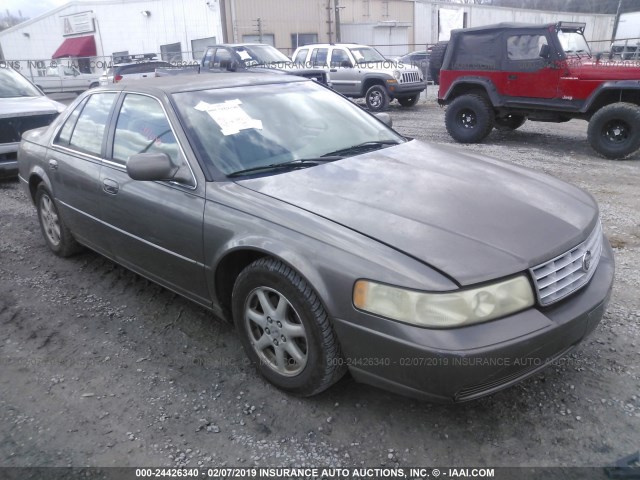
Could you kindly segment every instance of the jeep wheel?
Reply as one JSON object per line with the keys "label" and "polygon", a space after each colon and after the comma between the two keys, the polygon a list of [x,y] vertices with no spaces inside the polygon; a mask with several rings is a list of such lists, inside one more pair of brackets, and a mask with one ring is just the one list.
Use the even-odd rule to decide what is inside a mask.
{"label": "jeep wheel", "polygon": [[386,109],[388,105],[390,100],[388,95],[384,86],[378,85],[372,85],[367,91],[365,96],[365,100],[367,107],[370,111],[382,111]]}
{"label": "jeep wheel", "polygon": [[594,150],[603,156],[610,159],[620,159],[626,157],[640,148],[640,106],[628,103],[615,103],[603,107],[592,116],[588,126],[588,140]]}
{"label": "jeep wheel", "polygon": [[445,122],[448,133],[457,141],[461,143],[474,143],[481,142],[491,131],[493,127],[495,115],[492,107],[486,98],[482,96],[474,94],[467,94],[456,98],[448,105],[445,115]]}
{"label": "jeep wheel", "polygon": [[510,131],[515,130],[522,126],[526,121],[526,117],[523,115],[514,114],[510,114],[505,117],[495,117],[495,129],[502,131]]}
{"label": "jeep wheel", "polygon": [[432,49],[429,58],[429,75],[434,82],[434,84],[439,85],[440,70],[442,66],[447,47],[449,42],[445,41],[443,42],[438,42]]}
{"label": "jeep wheel", "polygon": [[397,99],[399,103],[402,107],[411,107],[415,105],[418,101],[420,96],[420,94],[416,94],[411,96],[405,97],[398,97]]}

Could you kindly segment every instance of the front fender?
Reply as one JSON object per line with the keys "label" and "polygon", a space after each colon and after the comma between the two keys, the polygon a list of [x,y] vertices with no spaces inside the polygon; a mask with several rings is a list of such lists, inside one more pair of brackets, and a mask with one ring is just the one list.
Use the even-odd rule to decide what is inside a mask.
{"label": "front fender", "polygon": [[591,94],[583,106],[580,110],[581,113],[585,113],[590,110],[590,109],[600,96],[608,91],[622,90],[627,91],[632,91],[636,94],[640,94],[640,80],[619,80],[615,81],[607,81],[598,86]]}

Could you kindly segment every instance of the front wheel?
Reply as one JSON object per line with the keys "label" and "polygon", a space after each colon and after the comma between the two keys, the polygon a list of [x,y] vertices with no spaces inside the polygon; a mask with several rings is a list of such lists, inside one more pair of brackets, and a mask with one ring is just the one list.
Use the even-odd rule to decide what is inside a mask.
{"label": "front wheel", "polygon": [[492,131],[495,116],[492,107],[486,98],[480,95],[474,94],[466,94],[456,98],[448,105],[445,115],[445,123],[448,133],[457,141],[461,143],[475,143],[480,142]]}
{"label": "front wheel", "polygon": [[380,85],[372,85],[367,91],[365,95],[365,101],[368,109],[375,112],[382,111],[386,109],[389,103],[390,99],[388,94],[384,86]]}
{"label": "front wheel", "polygon": [[275,386],[288,392],[304,396],[314,395],[326,389],[338,380],[345,372],[338,342],[324,307],[312,289],[294,270],[277,260],[269,258],[262,258],[254,262],[241,272],[234,286],[232,298],[233,319],[246,353],[262,375]]}
{"label": "front wheel", "polygon": [[89,85],[89,89],[91,89],[95,88],[99,86],[99,83],[98,82],[94,82]]}
{"label": "front wheel", "polygon": [[415,94],[415,95],[404,97],[398,97],[397,99],[401,106],[404,107],[412,107],[418,102],[420,94]]}
{"label": "front wheel", "polygon": [[615,103],[603,107],[594,114],[589,122],[588,129],[588,140],[593,149],[604,157],[611,159],[621,159],[631,154],[640,148],[640,107],[634,104],[626,103]]}

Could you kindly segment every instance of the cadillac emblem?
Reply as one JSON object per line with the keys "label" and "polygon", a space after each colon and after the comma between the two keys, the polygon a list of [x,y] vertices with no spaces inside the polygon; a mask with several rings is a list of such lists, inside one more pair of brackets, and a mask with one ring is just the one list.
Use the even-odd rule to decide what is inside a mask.
{"label": "cadillac emblem", "polygon": [[587,251],[582,258],[582,269],[584,272],[588,272],[591,266],[592,256],[591,250],[587,250]]}

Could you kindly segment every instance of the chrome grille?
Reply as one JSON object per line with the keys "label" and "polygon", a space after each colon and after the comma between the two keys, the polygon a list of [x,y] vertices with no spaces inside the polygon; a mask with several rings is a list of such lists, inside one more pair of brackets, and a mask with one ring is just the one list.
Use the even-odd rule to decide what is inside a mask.
{"label": "chrome grille", "polygon": [[419,82],[421,81],[420,74],[419,72],[410,71],[408,72],[404,72],[402,73],[400,83],[412,83]]}
{"label": "chrome grille", "polygon": [[573,293],[585,285],[592,277],[597,267],[602,251],[602,237],[603,233],[600,220],[588,238],[582,243],[565,253],[530,270],[535,284],[538,301],[542,306],[551,304]]}

